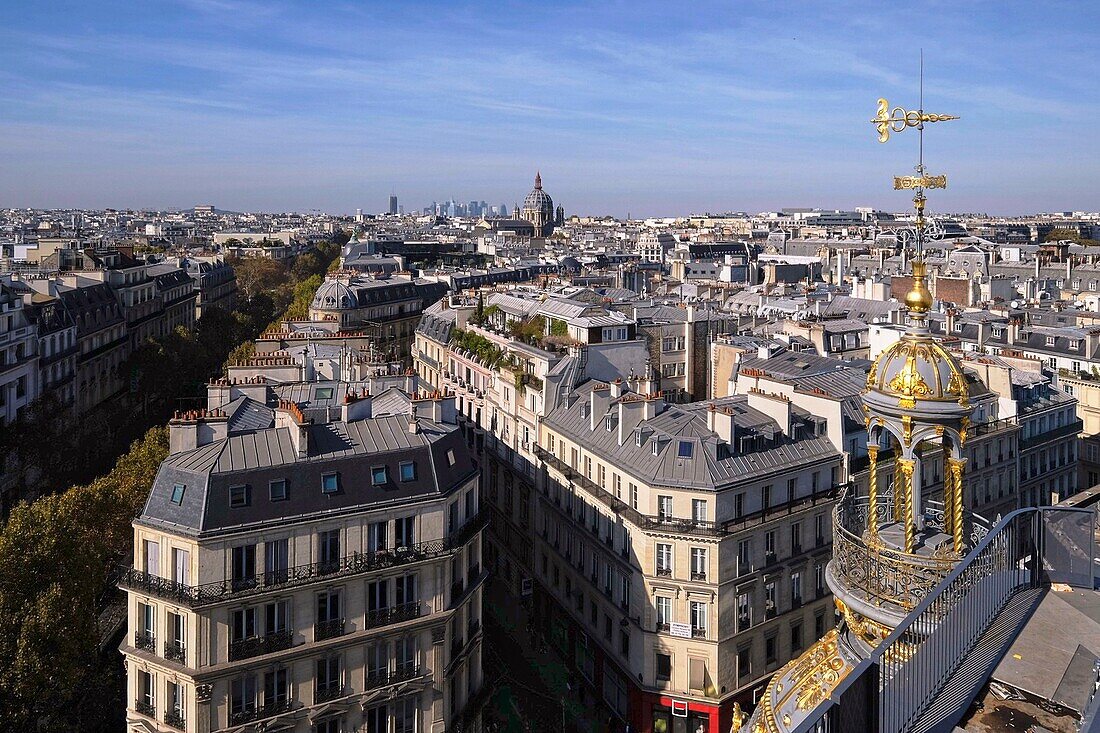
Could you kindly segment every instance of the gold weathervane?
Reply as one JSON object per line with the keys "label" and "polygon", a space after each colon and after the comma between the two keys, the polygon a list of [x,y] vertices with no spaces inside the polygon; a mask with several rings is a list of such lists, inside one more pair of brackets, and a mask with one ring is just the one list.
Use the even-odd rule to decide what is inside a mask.
{"label": "gold weathervane", "polygon": [[922,110],[906,110],[899,106],[890,109],[888,101],[881,97],[878,101],[878,112],[876,117],[871,120],[878,130],[880,144],[888,141],[891,132],[900,133],[907,127],[917,127],[923,130],[923,123],[927,122],[931,123],[960,119],[956,116],[927,113]]}

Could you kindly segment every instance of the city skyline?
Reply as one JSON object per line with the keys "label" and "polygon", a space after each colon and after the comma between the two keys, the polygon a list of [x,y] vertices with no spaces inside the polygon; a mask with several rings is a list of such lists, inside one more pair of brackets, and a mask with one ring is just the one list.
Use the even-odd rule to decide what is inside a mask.
{"label": "city skyline", "polygon": [[963,116],[980,137],[947,130],[928,151],[929,168],[947,173],[952,184],[942,210],[1010,214],[1095,208],[1087,194],[1100,183],[1095,150],[1080,143],[1095,99],[1096,80],[1069,72],[1097,60],[1086,32],[1098,11],[1082,4],[1036,9],[1021,4],[897,9],[866,5],[806,9],[750,4],[689,17],[653,4],[492,9],[424,3],[398,10],[372,3],[314,12],[305,4],[191,0],[111,11],[92,3],[71,10],[45,5],[25,9],[4,28],[0,157],[8,174],[0,180],[0,203],[8,207],[182,208],[210,200],[229,210],[380,212],[391,190],[418,208],[449,189],[476,200],[514,202],[524,195],[537,168],[568,213],[655,216],[806,205],[842,209],[864,206],[903,211],[906,197],[884,190],[883,161],[897,175],[912,167],[911,145],[881,150],[859,125],[872,116],[878,95],[911,108],[917,104],[917,50],[925,48],[928,110]]}

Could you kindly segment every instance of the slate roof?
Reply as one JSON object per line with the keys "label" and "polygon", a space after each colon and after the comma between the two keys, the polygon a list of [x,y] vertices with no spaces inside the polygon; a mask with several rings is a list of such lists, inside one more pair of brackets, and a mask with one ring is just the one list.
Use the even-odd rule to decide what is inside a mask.
{"label": "slate roof", "polygon": [[[360,511],[372,505],[416,500],[448,493],[476,476],[477,466],[461,434],[452,426],[418,419],[419,433],[410,433],[408,416],[387,416],[356,421],[309,425],[309,455],[298,457],[288,428],[271,428],[232,436],[195,449],[171,455],[162,463],[139,522],[197,536],[262,523],[275,523],[309,516]],[[248,485],[251,499],[248,507],[230,508],[230,486]],[[273,480],[287,481],[287,499],[278,502],[269,499],[269,483]],[[334,494],[321,493],[321,475],[336,472],[340,489]],[[399,482],[399,464],[409,461],[416,463],[415,480]],[[370,480],[374,466],[386,466],[387,482],[376,486]],[[177,483],[185,487],[181,505],[173,504],[170,498]]]}
{"label": "slate roof", "polygon": [[[575,398],[562,404],[545,418],[547,426],[584,445],[586,449],[615,465],[630,467],[631,474],[655,486],[719,490],[799,465],[815,464],[841,455],[826,437],[807,437],[797,440],[780,437],[777,442],[763,449],[741,452],[738,447],[721,443],[716,435],[707,428],[707,412],[710,402],[668,406],[665,411],[635,428],[643,431],[644,440],[639,447],[633,434],[619,446],[617,427],[609,431],[603,426],[606,415],[617,416],[617,401],[611,401],[608,412],[597,416],[595,431],[591,429],[591,417],[587,415],[583,406],[589,404],[592,390],[599,382],[589,381],[575,391]],[[740,395],[712,402],[720,409],[730,409],[739,435],[779,436],[779,426],[768,416],[748,406],[748,398]],[[679,457],[680,441],[692,442],[692,458]],[[657,456],[653,454],[653,440],[658,444]]]}

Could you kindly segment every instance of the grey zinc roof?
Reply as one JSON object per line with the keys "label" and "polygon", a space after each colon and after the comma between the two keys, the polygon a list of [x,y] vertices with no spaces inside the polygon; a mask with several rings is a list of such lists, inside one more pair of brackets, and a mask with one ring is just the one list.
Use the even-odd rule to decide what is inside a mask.
{"label": "grey zinc roof", "polygon": [[[577,390],[577,399],[564,403],[546,418],[547,425],[569,436],[614,465],[630,466],[632,474],[654,485],[718,490],[780,470],[808,463],[815,463],[841,455],[827,438],[811,437],[748,453],[730,452],[706,426],[707,402],[689,406],[670,406],[658,416],[644,423],[642,427],[653,431],[639,447],[633,436],[618,445],[618,431],[604,429],[604,415],[597,416],[595,431],[590,429],[590,418],[582,413],[582,405],[587,403],[594,383],[589,382]],[[764,434],[778,431],[778,426],[765,415],[747,406],[747,398],[742,395],[714,402],[721,407],[731,409],[738,428],[751,428]],[[678,457],[678,444],[682,439],[694,443],[693,458],[686,459]],[[653,455],[652,443],[658,441],[657,455]]]}
{"label": "grey zinc roof", "polygon": [[228,415],[229,419],[228,429],[231,434],[235,433],[267,429],[274,425],[274,411],[266,405],[246,396],[241,396],[219,408]]}
{"label": "grey zinc roof", "polygon": [[[359,510],[370,504],[406,501],[445,493],[465,483],[478,469],[460,433],[451,426],[419,419],[419,432],[408,431],[408,416],[389,416],[346,423],[336,422],[309,426],[309,449],[307,457],[298,457],[288,428],[273,428],[229,437],[196,449],[171,455],[162,463],[139,522],[154,525],[170,525],[173,530],[193,535],[262,522],[275,522],[307,516]],[[230,486],[250,486],[251,502],[248,507],[230,508],[229,501]],[[288,500],[270,501],[268,484],[275,479],[287,481]],[[323,494],[320,489],[323,473],[338,473],[340,489],[336,494]],[[416,479],[408,482],[399,482],[399,464],[407,460],[416,463]],[[389,481],[377,487],[371,482],[371,468],[385,464]],[[175,484],[185,485],[182,506],[169,501]],[[450,466],[447,451],[453,452],[455,464]]]}

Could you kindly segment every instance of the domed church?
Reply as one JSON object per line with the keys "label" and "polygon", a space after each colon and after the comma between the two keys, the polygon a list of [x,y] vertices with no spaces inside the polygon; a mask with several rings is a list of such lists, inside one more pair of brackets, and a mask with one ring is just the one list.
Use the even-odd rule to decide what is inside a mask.
{"label": "domed church", "polygon": [[555,226],[561,224],[564,214],[560,206],[556,215],[552,198],[543,190],[542,185],[541,174],[537,171],[534,183],[534,188],[525,198],[518,218],[529,222],[533,225],[535,236],[548,236],[552,233]]}

